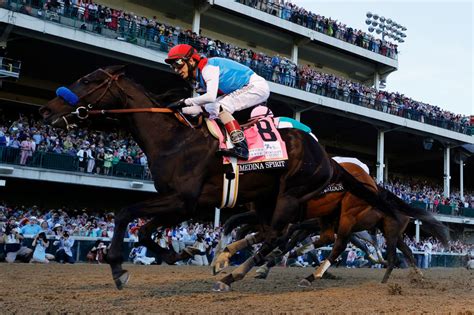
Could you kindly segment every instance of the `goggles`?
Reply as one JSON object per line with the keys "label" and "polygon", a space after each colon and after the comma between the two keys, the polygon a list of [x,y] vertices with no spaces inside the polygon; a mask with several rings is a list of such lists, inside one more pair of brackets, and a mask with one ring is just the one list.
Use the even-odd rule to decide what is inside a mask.
{"label": "goggles", "polygon": [[182,59],[176,59],[176,61],[175,61],[170,65],[172,69],[176,71],[184,67],[185,63],[186,62]]}

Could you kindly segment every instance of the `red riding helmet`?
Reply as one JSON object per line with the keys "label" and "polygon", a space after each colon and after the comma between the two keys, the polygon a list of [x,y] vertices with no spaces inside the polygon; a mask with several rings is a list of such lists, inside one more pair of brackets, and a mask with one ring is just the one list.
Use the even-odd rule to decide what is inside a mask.
{"label": "red riding helmet", "polygon": [[202,58],[201,57],[195,49],[191,46],[187,44],[180,44],[171,48],[168,53],[168,58],[165,59],[165,62],[169,64],[173,64],[176,60],[181,59],[185,61],[187,61],[192,58],[193,59],[197,61],[198,61]]}

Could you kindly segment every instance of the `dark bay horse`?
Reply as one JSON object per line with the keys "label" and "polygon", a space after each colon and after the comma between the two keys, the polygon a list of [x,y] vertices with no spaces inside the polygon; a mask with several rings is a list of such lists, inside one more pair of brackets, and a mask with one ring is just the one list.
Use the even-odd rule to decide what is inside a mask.
{"label": "dark bay horse", "polygon": [[[257,275],[258,278],[265,278],[270,270],[275,264],[275,255],[282,256],[292,249],[301,241],[316,232],[320,232],[320,238],[315,241],[313,247],[317,248],[332,244],[334,245],[329,256],[315,272],[300,282],[300,286],[309,286],[312,281],[322,278],[328,267],[333,264],[345,249],[352,233],[364,230],[380,229],[385,236],[387,247],[387,269],[381,283],[386,283],[396,263],[396,248],[400,250],[408,260],[410,266],[421,276],[421,272],[417,268],[412,252],[403,240],[403,234],[410,220],[410,217],[418,219],[423,222],[423,229],[445,243],[447,242],[446,228],[428,212],[411,207],[400,199],[383,188],[376,185],[372,177],[358,165],[353,163],[341,163],[342,166],[358,180],[368,186],[373,191],[381,194],[395,206],[397,210],[395,217],[388,215],[345,190],[323,194],[308,201],[304,218],[304,222],[293,225],[286,233],[287,242],[282,244],[276,254],[274,252],[265,258],[266,263]],[[228,245],[220,255],[213,262],[213,270],[215,274],[228,264],[230,257],[238,251],[257,243],[262,239],[258,232],[256,235],[249,235],[245,238]],[[246,222],[255,223],[253,210],[233,217],[226,222],[224,233],[229,233],[236,225]]]}
{"label": "dark bay horse", "polygon": [[[140,229],[140,242],[152,250],[166,256],[170,254],[152,241],[150,235],[157,225],[171,226],[192,218],[199,218],[200,214],[212,212],[221,201],[224,167],[221,159],[214,155],[218,148],[218,142],[206,128],[193,128],[177,119],[172,111],[167,109],[162,97],[156,97],[146,91],[132,80],[126,77],[123,66],[114,66],[97,70],[81,78],[68,87],[66,95],[52,99],[39,110],[46,122],[56,127],[67,128],[101,114],[121,114],[123,124],[128,127],[135,140],[146,154],[154,183],[158,193],[155,198],[122,209],[116,216],[116,222],[110,249],[107,257],[116,286],[120,290],[127,282],[130,274],[122,268],[122,251],[123,240],[128,223],[136,217],[150,217],[150,221]],[[391,212],[391,206],[357,181],[340,167],[334,167],[321,145],[306,133],[295,129],[282,129],[281,135],[286,144],[289,158],[286,169],[266,172],[245,174],[240,177],[239,186],[238,205],[254,201],[260,222],[268,227],[261,255],[265,256],[275,247],[274,243],[288,223],[301,221],[300,206],[324,189],[333,176],[337,175],[350,191],[387,212]],[[237,279],[227,277],[226,282],[228,286]]]}

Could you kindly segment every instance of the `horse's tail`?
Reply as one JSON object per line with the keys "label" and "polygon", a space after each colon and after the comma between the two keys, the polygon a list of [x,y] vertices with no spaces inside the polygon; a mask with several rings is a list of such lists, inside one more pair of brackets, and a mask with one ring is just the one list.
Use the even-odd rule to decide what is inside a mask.
{"label": "horse's tail", "polygon": [[391,192],[383,187],[378,186],[379,194],[382,198],[388,201],[393,204],[396,209],[405,215],[412,217],[419,220],[423,223],[421,227],[424,231],[435,237],[439,240],[446,246],[449,238],[447,227],[439,221],[429,212],[423,209],[417,208],[411,206]]}
{"label": "horse's tail", "polygon": [[358,180],[338,163],[332,160],[332,164],[335,169],[339,171],[340,179],[345,189],[357,197],[365,201],[385,214],[398,219],[398,213],[395,207],[390,203],[385,200],[376,192],[370,189],[369,190],[369,186]]}

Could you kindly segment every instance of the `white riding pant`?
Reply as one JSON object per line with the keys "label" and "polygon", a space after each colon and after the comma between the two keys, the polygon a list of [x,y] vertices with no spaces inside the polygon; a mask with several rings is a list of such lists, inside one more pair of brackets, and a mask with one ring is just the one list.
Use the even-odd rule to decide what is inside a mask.
{"label": "white riding pant", "polygon": [[[262,103],[266,101],[270,94],[270,89],[267,81],[260,76],[254,73],[250,78],[248,84],[242,88],[231,93],[217,98],[215,102],[204,105],[205,110],[209,113],[211,119],[217,118],[221,108],[226,111],[232,114],[233,113]],[[183,113],[187,114],[196,115],[201,112],[200,106],[191,106],[183,109]]]}

